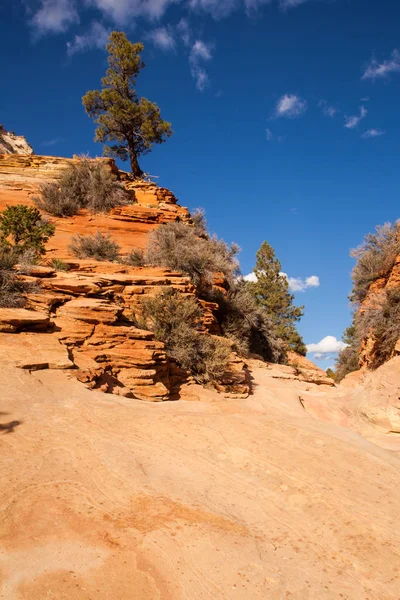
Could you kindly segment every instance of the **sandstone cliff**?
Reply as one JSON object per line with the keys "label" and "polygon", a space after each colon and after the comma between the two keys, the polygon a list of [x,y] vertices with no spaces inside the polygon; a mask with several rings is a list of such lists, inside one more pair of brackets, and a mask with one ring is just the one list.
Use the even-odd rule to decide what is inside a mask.
{"label": "sandstone cliff", "polygon": [[0,124],[0,154],[33,154],[33,149],[24,136],[19,136],[14,133],[6,131]]}

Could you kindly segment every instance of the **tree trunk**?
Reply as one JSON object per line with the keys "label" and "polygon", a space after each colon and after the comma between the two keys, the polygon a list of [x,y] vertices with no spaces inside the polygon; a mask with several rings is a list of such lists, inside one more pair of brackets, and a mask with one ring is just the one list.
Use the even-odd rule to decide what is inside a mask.
{"label": "tree trunk", "polygon": [[134,179],[138,179],[142,178],[143,174],[143,172],[140,167],[135,153],[133,150],[130,150],[130,157],[131,171]]}

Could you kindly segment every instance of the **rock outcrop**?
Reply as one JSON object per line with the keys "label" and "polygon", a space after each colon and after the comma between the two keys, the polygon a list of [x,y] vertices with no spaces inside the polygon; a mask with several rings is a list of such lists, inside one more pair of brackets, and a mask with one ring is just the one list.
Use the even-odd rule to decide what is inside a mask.
{"label": "rock outcrop", "polygon": [[33,149],[24,136],[20,136],[15,134],[16,133],[6,131],[3,126],[0,125],[0,154],[33,154]]}

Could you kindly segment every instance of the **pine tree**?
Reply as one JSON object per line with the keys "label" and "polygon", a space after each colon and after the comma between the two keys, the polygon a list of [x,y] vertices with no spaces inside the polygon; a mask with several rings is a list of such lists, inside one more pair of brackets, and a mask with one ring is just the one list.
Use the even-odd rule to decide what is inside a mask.
{"label": "pine tree", "polygon": [[249,290],[254,296],[258,304],[266,313],[273,323],[275,335],[285,341],[291,349],[300,354],[305,355],[307,351],[303,341],[295,326],[304,313],[304,306],[298,307],[294,305],[294,295],[289,292],[289,286],[287,278],[281,274],[281,265],[272,247],[265,240],[256,254],[256,265],[253,271],[257,281],[249,283]]}
{"label": "pine tree", "polygon": [[164,142],[172,133],[171,125],[160,117],[160,109],[156,104],[143,97],[139,97],[136,88],[136,79],[144,65],[140,55],[144,47],[142,43],[131,43],[127,38],[125,33],[113,31],[110,35],[107,46],[109,67],[102,81],[102,90],[96,90],[88,91],[82,99],[83,104],[87,113],[98,125],[94,140],[102,143],[110,141],[115,143],[110,146],[104,146],[104,154],[124,161],[129,160],[133,177],[140,178],[143,174],[138,162],[138,157],[148,153],[154,144]]}
{"label": "pine tree", "polygon": [[37,255],[41,255],[45,253],[45,245],[51,236],[53,236],[55,231],[55,226],[43,219],[39,211],[35,208],[24,205],[16,205],[12,206],[8,206],[0,214],[0,250],[12,252],[17,255],[29,250],[33,250]]}

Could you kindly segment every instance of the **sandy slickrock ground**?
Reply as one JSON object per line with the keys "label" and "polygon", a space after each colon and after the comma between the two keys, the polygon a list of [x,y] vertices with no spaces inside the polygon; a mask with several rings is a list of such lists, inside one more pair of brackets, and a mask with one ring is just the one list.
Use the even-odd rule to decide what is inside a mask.
{"label": "sandy slickrock ground", "polygon": [[[318,398],[319,388],[312,384],[270,378],[268,369],[253,366],[255,395],[246,400],[228,400],[195,388],[190,401],[150,404],[89,391],[65,372],[49,370],[32,373],[4,364],[0,372],[0,435],[2,467],[0,473],[0,597],[4,600],[154,600],[209,599],[398,600],[400,593],[400,512],[399,453],[370,443],[355,432],[317,419],[303,408],[298,395]],[[337,391],[326,388],[333,403]]]}

